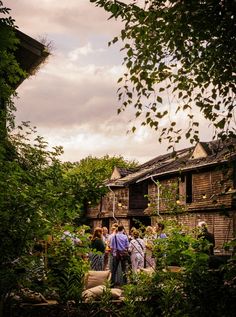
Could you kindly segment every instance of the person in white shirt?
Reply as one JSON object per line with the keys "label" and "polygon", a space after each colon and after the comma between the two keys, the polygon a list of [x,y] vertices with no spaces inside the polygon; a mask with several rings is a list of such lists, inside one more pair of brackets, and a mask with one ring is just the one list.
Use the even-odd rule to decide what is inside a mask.
{"label": "person in white shirt", "polygon": [[135,273],[141,269],[142,268],[144,268],[144,261],[145,249],[145,245],[144,240],[139,237],[139,232],[138,230],[133,232],[133,237],[129,244],[129,251],[131,255],[131,259],[132,271]]}

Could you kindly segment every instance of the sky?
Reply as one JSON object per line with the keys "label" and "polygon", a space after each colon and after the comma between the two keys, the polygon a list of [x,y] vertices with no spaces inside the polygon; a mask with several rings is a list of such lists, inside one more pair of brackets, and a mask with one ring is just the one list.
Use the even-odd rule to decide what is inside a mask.
{"label": "sky", "polygon": [[[120,106],[116,92],[118,88],[117,80],[122,74],[124,70],[122,66],[123,57],[119,44],[108,47],[108,42],[121,31],[122,25],[120,21],[110,20],[108,13],[86,0],[43,0],[39,1],[31,0],[3,0],[3,4],[11,9],[11,16],[15,19],[15,23],[21,31],[38,40],[44,39],[52,45],[52,54],[36,74],[25,80],[17,90],[18,96],[15,103],[17,109],[15,122],[30,121],[32,126],[36,126],[39,135],[44,137],[50,147],[62,145],[65,151],[60,160],[75,162],[88,156],[101,157],[105,155],[114,156],[122,156],[128,160],[135,160],[142,163],[167,152],[167,143],[158,144],[158,134],[153,130],[146,127],[138,128],[136,133],[126,133],[132,125],[133,109],[128,110],[118,115],[117,110]],[[199,127],[203,132],[204,141],[210,140],[210,130],[204,125]],[[184,139],[177,148],[182,148],[190,145]],[[185,117],[180,115],[178,119],[180,123]],[[204,120],[199,116],[200,123]]]}

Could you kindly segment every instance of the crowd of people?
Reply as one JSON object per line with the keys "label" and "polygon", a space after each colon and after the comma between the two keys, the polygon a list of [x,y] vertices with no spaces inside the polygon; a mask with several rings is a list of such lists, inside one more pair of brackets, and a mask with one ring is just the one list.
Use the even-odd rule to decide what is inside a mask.
{"label": "crowd of people", "polygon": [[[144,231],[132,227],[129,233],[126,232],[124,226],[121,224],[114,223],[111,228],[110,234],[107,227],[99,227],[95,228],[89,240],[90,250],[86,257],[89,261],[91,270],[99,271],[110,270],[111,272],[111,285],[121,285],[127,283],[127,273],[130,271],[135,274],[145,268],[155,269],[156,265],[156,260],[153,253],[155,241],[157,239],[166,239],[165,227],[163,223],[158,223],[154,226],[147,226]],[[34,277],[39,285],[45,278],[45,271],[43,257],[43,248],[41,244],[36,244],[32,251],[32,258],[29,275]],[[215,239],[213,234],[209,232],[206,222],[202,221],[198,223],[198,233],[197,238],[202,238],[208,242],[208,247],[205,249],[209,256],[214,256]],[[67,230],[63,232],[61,240],[65,242],[68,238],[74,245],[82,246],[83,242],[74,234]]]}
{"label": "crowd of people", "polygon": [[126,284],[127,280],[127,271],[131,269],[133,273],[136,273],[142,269],[150,267],[154,269],[155,267],[155,261],[153,253],[154,240],[158,238],[165,238],[167,237],[164,231],[164,223],[159,223],[154,227],[148,225],[141,237],[139,229],[131,228],[130,233],[127,234],[123,225],[114,223],[111,228],[111,232],[109,235],[107,227],[99,228],[95,228],[91,240],[91,251],[89,255],[90,265],[92,270],[97,270],[97,271],[110,269],[112,275],[111,280],[111,285],[120,284]]}

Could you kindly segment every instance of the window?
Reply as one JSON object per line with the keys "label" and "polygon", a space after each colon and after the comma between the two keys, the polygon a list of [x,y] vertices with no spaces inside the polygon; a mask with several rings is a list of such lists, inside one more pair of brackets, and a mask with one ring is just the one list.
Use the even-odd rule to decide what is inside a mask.
{"label": "window", "polygon": [[109,230],[109,218],[103,218],[102,221],[102,227],[107,227]]}
{"label": "window", "polygon": [[185,181],[186,179],[186,203],[192,203],[192,174],[186,174]]}
{"label": "window", "polygon": [[234,160],[233,165],[233,188],[236,189],[236,163]]}
{"label": "window", "polygon": [[129,208],[132,209],[143,209],[147,208],[148,200],[148,199],[145,195],[149,194],[148,193],[148,186],[147,182],[140,182],[142,183],[134,184],[130,185],[129,190]]}

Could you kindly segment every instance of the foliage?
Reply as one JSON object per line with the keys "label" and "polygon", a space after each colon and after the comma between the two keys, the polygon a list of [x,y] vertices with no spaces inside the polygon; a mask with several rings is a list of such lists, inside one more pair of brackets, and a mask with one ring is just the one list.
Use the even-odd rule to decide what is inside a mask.
{"label": "foliage", "polygon": [[[24,275],[13,275],[16,267],[13,263],[20,258],[29,254],[35,241],[42,240],[48,235],[52,233],[63,224],[72,224],[76,218],[77,225],[81,223],[80,219],[84,206],[84,202],[90,200],[94,202],[99,198],[104,189],[99,187],[110,173],[114,164],[122,163],[122,159],[105,157],[104,159],[88,158],[72,167],[61,163],[58,157],[62,152],[62,147],[57,147],[48,152],[47,143],[43,138],[35,135],[36,131],[26,124],[20,127],[18,131],[9,135],[11,145],[14,150],[11,160],[0,161],[0,184],[1,188],[0,199],[0,234],[1,242],[0,255],[2,260],[1,269],[5,276],[1,281],[1,292],[5,293],[12,288],[16,287]],[[61,268],[61,275],[74,281],[74,270],[78,271],[81,263],[70,261],[66,250],[62,251],[57,255],[61,264],[71,263],[71,265]],[[81,235],[82,242],[86,244],[86,235]],[[80,247],[81,254],[79,258],[87,252]]]}
{"label": "foliage", "polygon": [[[166,231],[169,236],[165,239],[156,239],[155,244],[155,252],[157,264],[156,271],[151,275],[147,275],[140,273],[136,283],[125,286],[125,305],[122,310],[123,316],[136,316],[139,314],[146,316],[180,317],[181,316],[189,317],[208,316],[233,316],[235,312],[236,289],[235,284],[235,257],[217,269],[209,269],[209,258],[205,251],[205,246],[201,240],[195,239],[195,232],[187,232],[186,228],[177,226],[173,223],[167,223],[166,227]],[[178,265],[182,267],[182,271],[174,272],[170,270],[170,265]]]}
{"label": "foliage", "polygon": [[82,298],[82,293],[84,285],[83,281],[84,277],[84,264],[81,259],[76,260],[74,257],[74,261],[71,262],[69,266],[64,268],[63,270],[57,271],[57,275],[51,276],[50,277],[50,281],[52,284],[52,289],[53,289],[58,293],[59,297],[59,301],[63,303],[67,303],[69,301],[74,300],[76,304],[77,303],[81,302]]}
{"label": "foliage", "polygon": [[72,227],[67,225],[67,226],[53,230],[53,241],[49,244],[48,251],[48,281],[47,281],[49,289],[52,289],[59,295],[60,301],[65,303],[69,300],[73,300],[77,303],[81,301],[84,284],[84,275],[88,268],[88,264],[86,260],[89,249],[90,240],[86,231],[89,228],[84,226],[77,228]]}
{"label": "foliage", "polygon": [[145,274],[140,274],[136,283],[137,284],[131,284],[124,286],[124,298],[125,296],[124,302],[125,304],[122,312],[122,316],[131,316],[133,317],[138,315],[143,316],[160,316],[160,308],[158,303],[159,295],[159,284],[156,280],[154,283],[153,277]]}
{"label": "foliage", "polygon": [[90,316],[103,317],[111,317],[109,316],[119,317],[123,316],[122,311],[117,304],[113,303],[112,302],[112,296],[110,286],[108,282],[98,302],[88,302]]}
{"label": "foliage", "polygon": [[[199,123],[194,117],[193,111],[200,110],[205,118],[215,127],[215,133],[222,137],[235,133],[234,119],[236,86],[235,88],[236,38],[236,6],[235,1],[228,1],[212,0],[206,1],[150,0],[140,1],[136,0],[127,2],[106,0],[89,0],[110,13],[112,18],[121,18],[124,23],[124,27],[119,36],[115,37],[110,44],[120,40],[124,42],[123,50],[125,51],[124,64],[126,68],[124,75],[117,81],[122,84],[118,91],[118,97],[122,104],[119,113],[132,104],[136,111],[135,118],[141,118],[142,125],[148,125],[159,132],[159,140],[167,139],[171,142],[178,142],[183,134],[192,143],[198,139],[198,133]],[[177,126],[176,115],[184,112],[186,116],[186,127],[181,121],[181,127]],[[168,127],[165,122],[169,122]],[[133,130],[137,129],[134,125]]]}
{"label": "foliage", "polygon": [[10,138],[12,147],[14,150],[14,155],[12,160],[0,160],[0,185],[1,189],[0,198],[0,233],[1,245],[0,249],[1,265],[1,273],[4,273],[1,280],[0,289],[1,294],[5,294],[10,289],[17,286],[21,276],[14,272],[15,268],[15,261],[25,255],[29,255],[33,245],[36,241],[44,239],[45,235],[49,234],[53,226],[72,219],[80,213],[77,205],[72,205],[72,200],[70,192],[66,192],[62,165],[58,159],[61,152],[61,148],[55,148],[51,151],[47,151],[47,143],[40,137],[35,138],[33,144],[26,136],[33,138],[31,130],[24,133],[21,129],[19,133],[11,134]]}
{"label": "foliage", "polygon": [[89,206],[97,205],[100,199],[108,190],[105,185],[105,181],[110,177],[115,166],[123,167],[128,168],[132,168],[137,166],[137,162],[133,161],[126,161],[122,156],[118,156],[110,157],[107,155],[100,158],[89,156],[76,163],[65,163],[66,173],[66,179],[73,193],[76,200],[80,202],[83,210],[85,213]]}
{"label": "foliage", "polygon": [[14,30],[15,25],[14,24],[15,20],[10,16],[6,17],[3,15],[9,15],[10,9],[3,6],[2,0],[0,2],[0,14],[4,16],[0,18],[0,52],[1,56],[0,65],[0,85],[1,97],[4,101],[8,101],[14,92],[14,86],[19,80],[24,73],[20,68],[17,62],[15,57],[14,52],[17,48],[17,45],[19,42],[15,35]]}
{"label": "foliage", "polygon": [[179,186],[178,182],[174,182],[162,183],[158,181],[154,181],[158,189],[157,188],[158,192],[156,195],[147,195],[147,196],[149,200],[149,209],[148,213],[154,216],[160,214],[160,211],[175,214],[181,213],[185,211],[185,205],[181,204],[181,200],[184,198],[179,195]]}
{"label": "foliage", "polygon": [[1,55],[0,64],[0,141],[1,139],[0,148],[0,157],[5,156],[7,150],[6,129],[7,124],[10,129],[14,126],[14,121],[13,110],[15,110],[14,105],[12,101],[12,97],[16,95],[15,92],[15,88],[20,79],[26,76],[25,72],[21,69],[15,57],[14,52],[16,51],[19,41],[16,37],[14,31],[14,19],[9,15],[10,9],[3,6],[2,0],[0,2],[0,57]]}
{"label": "foliage", "polygon": [[157,263],[157,267],[165,268],[171,265],[175,265],[183,267],[186,267],[187,271],[193,269],[196,262],[197,262],[198,266],[201,265],[201,267],[208,267],[208,255],[204,253],[208,247],[208,242],[202,239],[197,239],[194,235],[181,225],[179,225],[174,222],[166,223],[165,231],[168,237],[169,238],[163,239],[156,239],[154,246],[154,252],[156,259]]}

